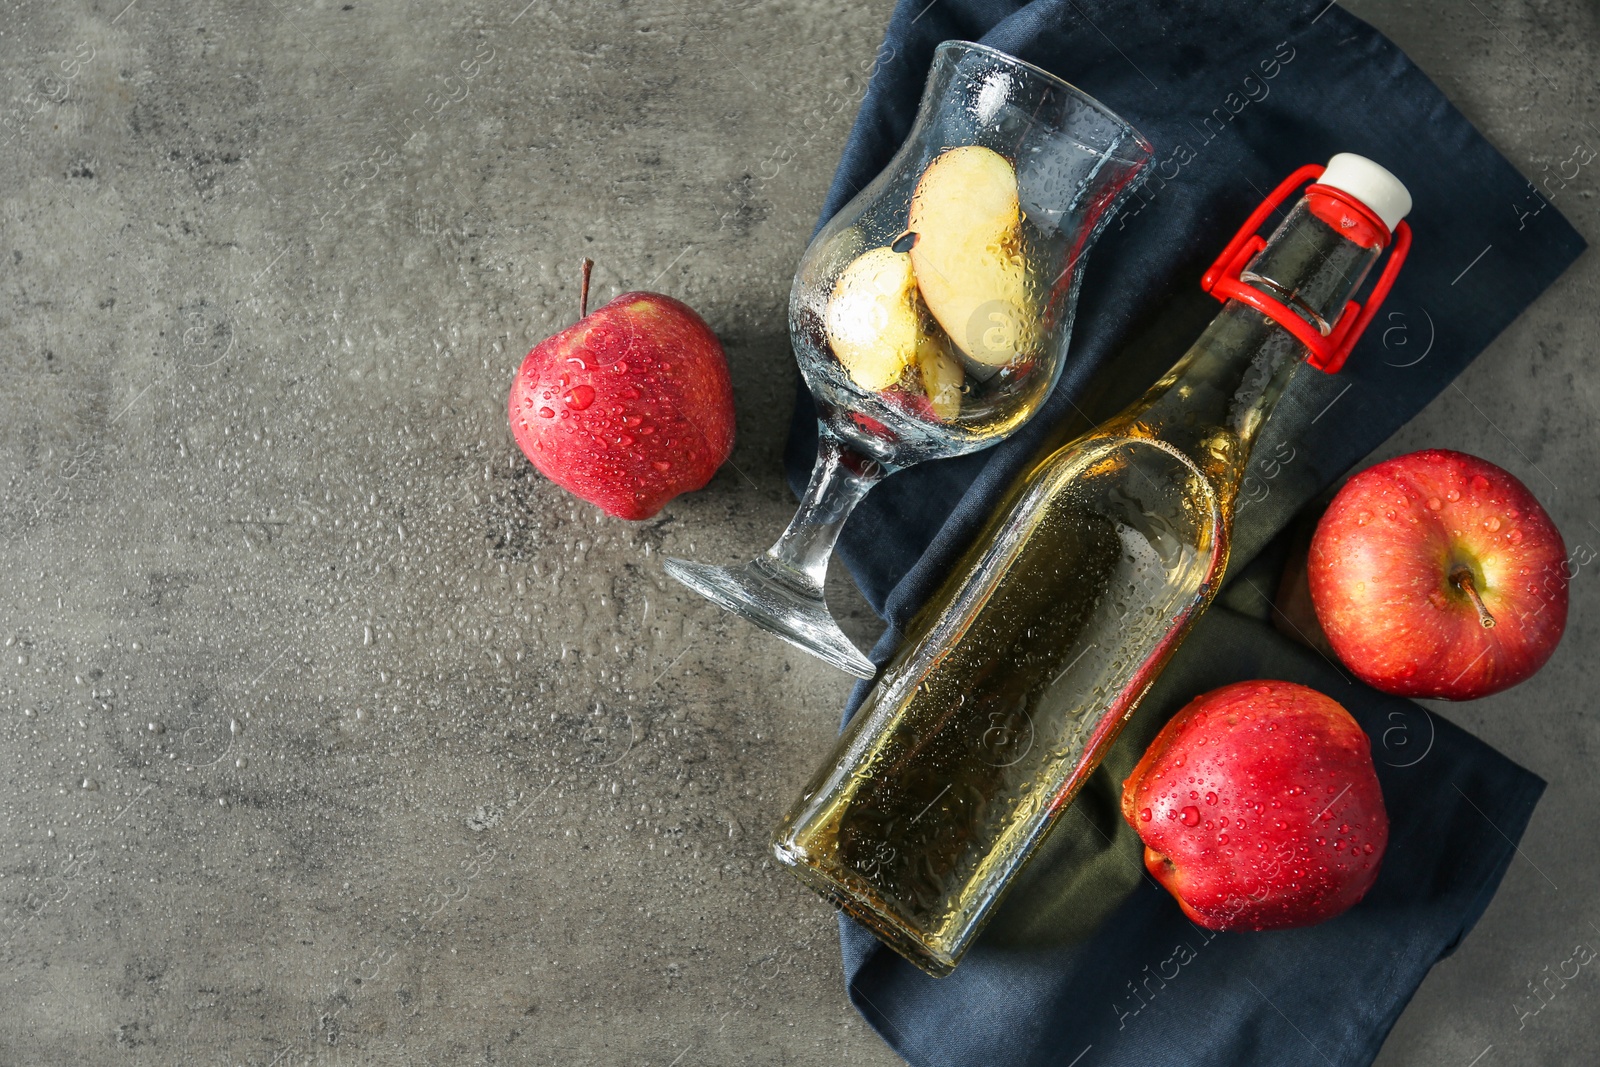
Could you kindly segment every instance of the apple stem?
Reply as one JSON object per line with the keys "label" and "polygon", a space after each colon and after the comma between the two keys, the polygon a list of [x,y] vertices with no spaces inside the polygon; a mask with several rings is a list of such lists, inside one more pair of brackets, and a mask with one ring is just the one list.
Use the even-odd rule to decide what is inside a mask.
{"label": "apple stem", "polygon": [[1475,587],[1473,576],[1469,570],[1462,568],[1451,575],[1451,580],[1469,597],[1477,611],[1481,626],[1486,629],[1495,627],[1496,621],[1487,609]]}
{"label": "apple stem", "polygon": [[592,269],[594,264],[592,259],[585,257],[580,262],[581,279],[580,290],[580,318],[586,317]]}

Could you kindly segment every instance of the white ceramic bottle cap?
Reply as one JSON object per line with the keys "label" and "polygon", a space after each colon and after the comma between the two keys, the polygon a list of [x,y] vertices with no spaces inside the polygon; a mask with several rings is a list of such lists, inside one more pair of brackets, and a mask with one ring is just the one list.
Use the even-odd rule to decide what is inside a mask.
{"label": "white ceramic bottle cap", "polygon": [[1350,153],[1338,153],[1330,159],[1318,183],[1336,188],[1354,197],[1378,215],[1390,232],[1412,209],[1412,200],[1408,191],[1398,178],[1385,168],[1365,157]]}

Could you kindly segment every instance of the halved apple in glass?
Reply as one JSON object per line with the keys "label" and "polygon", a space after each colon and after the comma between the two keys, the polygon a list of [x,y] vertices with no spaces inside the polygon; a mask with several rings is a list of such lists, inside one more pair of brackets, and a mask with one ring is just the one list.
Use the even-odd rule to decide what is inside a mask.
{"label": "halved apple in glass", "polygon": [[[850,262],[837,279],[825,312],[825,329],[831,348],[853,382],[862,389],[879,393],[896,386],[927,395],[927,408],[938,421],[952,421],[960,412],[965,369],[960,359],[953,355],[942,333],[928,327],[932,320],[920,294],[908,255],[888,247],[873,248]],[[906,371],[914,365],[917,373],[908,376]]]}
{"label": "halved apple in glass", "polygon": [[1035,292],[1022,250],[1022,220],[1015,169],[1004,156],[980,145],[949,149],[930,162],[919,180],[911,200],[908,223],[915,237],[908,254],[926,308],[962,354],[979,365],[974,371],[1005,366],[1037,346],[1039,314]]}
{"label": "halved apple in glass", "polygon": [[857,387],[873,392],[879,392],[895,384],[916,356],[923,331],[923,311],[909,257],[886,246],[867,251],[850,262],[837,278],[825,311],[825,332],[833,353]]}
{"label": "halved apple in glass", "polygon": [[942,334],[925,331],[919,340],[916,357],[919,379],[935,417],[944,422],[952,421],[960,414],[966,370],[960,360],[951,354]]}

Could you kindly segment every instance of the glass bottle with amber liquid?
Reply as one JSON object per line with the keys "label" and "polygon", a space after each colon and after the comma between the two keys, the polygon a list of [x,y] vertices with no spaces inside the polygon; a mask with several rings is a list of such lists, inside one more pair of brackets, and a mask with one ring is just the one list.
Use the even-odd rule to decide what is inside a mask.
{"label": "glass bottle with amber liquid", "polygon": [[[959,962],[1017,872],[1098,764],[1191,624],[1209,605],[1226,570],[1233,511],[1252,443],[1301,362],[1335,372],[1386,294],[1409,246],[1409,194],[1391,173],[1363,157],[1340,153],[1325,167],[1302,167],[1258,208],[1201,283],[1225,305],[1191,348],[1165,376],[1120,415],[1055,451],[1027,472],[909,629],[906,640],[776,833],[772,851],[782,864],[925,971],[944,976]],[[1266,242],[1255,234],[1272,210],[1313,177],[1317,177]],[[1394,250],[1364,309],[1349,300],[1389,245]]]}

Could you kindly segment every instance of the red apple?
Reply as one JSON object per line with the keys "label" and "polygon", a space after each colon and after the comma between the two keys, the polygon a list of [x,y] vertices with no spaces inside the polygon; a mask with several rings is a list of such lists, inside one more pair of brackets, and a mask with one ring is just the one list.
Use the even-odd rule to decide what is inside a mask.
{"label": "red apple", "polygon": [[734,435],[733,395],[725,355],[716,335],[692,309],[671,297],[647,292],[626,292],[589,315],[586,309],[590,261],[585,260],[579,322],[538,344],[526,357],[512,386],[509,404],[510,425],[519,447],[540,472],[575,495],[622,519],[639,520],[651,517],[676,495],[703,487],[731,453]]}
{"label": "red apple", "polygon": [[1569,574],[1563,540],[1549,516],[1520,480],[1491,463],[1459,452],[1434,449],[1397,457],[1356,474],[1337,494],[1318,525],[1309,550],[1308,579],[1316,615],[1336,653],[1365,683],[1394,694],[1462,700],[1497,692],[1529,678],[1549,659],[1565,630]]}
{"label": "red apple", "polygon": [[1123,786],[1122,813],[1145,844],[1145,866],[1193,922],[1214,930],[1262,930],[1312,925],[1341,914],[1360,900],[1375,881],[1388,839],[1389,824],[1366,735],[1342,705],[1313,689],[1283,681],[1258,680],[1231,684],[1194,698],[1161,730]]}

